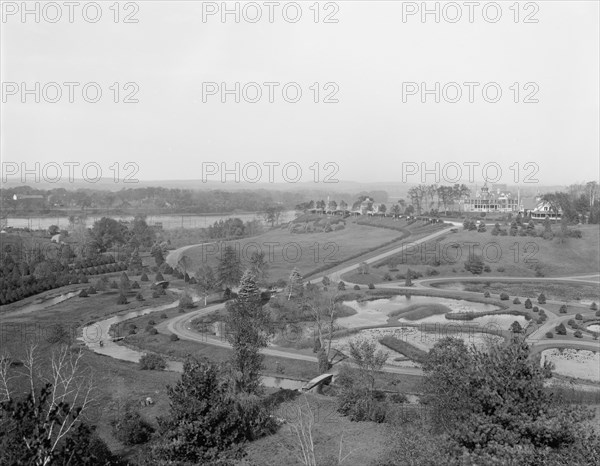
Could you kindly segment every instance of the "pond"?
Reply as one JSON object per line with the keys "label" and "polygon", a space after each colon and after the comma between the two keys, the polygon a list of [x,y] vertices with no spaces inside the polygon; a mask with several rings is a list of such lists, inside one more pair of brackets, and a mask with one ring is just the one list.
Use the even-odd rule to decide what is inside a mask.
{"label": "pond", "polygon": [[578,350],[570,349],[550,349],[542,352],[541,362],[548,361],[553,363],[555,367],[554,372],[566,376],[598,382],[600,382],[600,353],[584,350]]}
{"label": "pond", "polygon": [[[338,319],[337,322],[341,325],[347,328],[352,328],[377,325],[387,325],[390,312],[395,311],[417,304],[436,304],[445,306],[449,308],[451,313],[458,313],[473,312],[477,313],[490,312],[499,309],[494,305],[447,298],[420,296],[403,296],[399,295],[386,299],[379,299],[365,302],[349,301],[343,303],[358,312],[354,315]],[[426,323],[448,323],[452,322],[458,324],[464,323],[465,321],[448,320],[442,314],[410,321],[399,318],[398,321],[415,324]],[[484,317],[466,322],[479,324],[478,320]]]}

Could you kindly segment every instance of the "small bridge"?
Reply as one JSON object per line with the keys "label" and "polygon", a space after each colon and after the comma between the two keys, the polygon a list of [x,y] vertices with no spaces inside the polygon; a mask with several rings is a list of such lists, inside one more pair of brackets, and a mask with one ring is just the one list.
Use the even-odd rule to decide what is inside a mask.
{"label": "small bridge", "polygon": [[308,391],[317,386],[322,385],[320,384],[330,383],[333,377],[333,374],[322,374],[306,383],[302,388],[302,391]]}

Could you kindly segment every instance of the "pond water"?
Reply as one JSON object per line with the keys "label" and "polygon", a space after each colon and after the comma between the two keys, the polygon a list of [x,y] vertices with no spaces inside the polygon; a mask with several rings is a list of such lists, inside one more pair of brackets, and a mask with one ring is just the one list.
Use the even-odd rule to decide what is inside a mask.
{"label": "pond water", "polygon": [[[462,313],[471,311],[477,313],[494,311],[498,309],[495,305],[447,298],[420,296],[403,296],[399,295],[386,299],[379,299],[365,302],[349,301],[343,303],[358,312],[355,315],[338,319],[337,322],[341,325],[347,328],[352,328],[375,325],[384,325],[388,322],[389,313],[416,304],[440,304],[449,308],[451,313]],[[400,318],[399,321],[415,324],[426,323],[447,323],[451,322],[459,324],[466,322],[445,319],[444,315],[440,314],[422,319],[411,321],[405,320]],[[467,322],[478,324],[477,320],[484,318],[480,318]]]}
{"label": "pond water", "polygon": [[386,364],[405,367],[418,367],[419,365],[412,361],[395,361],[396,358],[404,359],[401,354],[379,343],[380,339],[386,336],[391,336],[397,339],[408,343],[426,352],[430,350],[438,341],[446,337],[450,336],[463,339],[467,347],[473,345],[478,348],[484,348],[491,344],[501,342],[504,338],[494,335],[466,331],[449,333],[444,331],[424,331],[416,327],[387,327],[389,328],[366,329],[358,332],[354,334],[334,339],[332,345],[344,354],[348,354],[349,350],[349,342],[358,339],[365,339],[374,342],[378,350],[383,350],[389,354]]}
{"label": "pond water", "polygon": [[600,353],[585,350],[565,349],[550,349],[542,352],[541,364],[545,361],[552,362],[555,366],[554,372],[566,376],[588,380],[596,382],[600,382]]}
{"label": "pond water", "polygon": [[[224,221],[231,218],[240,218],[244,223],[261,217],[256,213],[233,213],[229,214],[201,215],[148,215],[146,220],[149,225],[153,225],[161,222],[164,229],[189,228],[205,228],[220,220]],[[39,217],[17,218],[7,218],[7,227],[38,229],[46,230],[52,225],[56,225],[63,229],[69,228],[69,219],[66,217]],[[91,227],[95,221],[100,220],[104,215],[89,215],[86,219],[82,221],[86,226]],[[282,222],[291,221],[294,217],[294,211],[287,211],[282,213],[280,220]],[[131,215],[108,215],[116,220],[131,221],[135,218]]]}

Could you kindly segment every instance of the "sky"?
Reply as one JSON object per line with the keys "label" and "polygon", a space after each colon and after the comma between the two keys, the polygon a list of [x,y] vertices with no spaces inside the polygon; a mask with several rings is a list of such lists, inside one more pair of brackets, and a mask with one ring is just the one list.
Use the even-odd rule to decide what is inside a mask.
{"label": "sky", "polygon": [[[99,3],[102,16],[94,23],[98,9],[77,7],[70,23],[68,5],[56,1],[62,16],[56,20],[58,9],[43,2],[27,2],[30,9],[40,8],[39,23],[33,13],[21,17],[21,2],[3,2],[0,39],[2,95],[0,131],[3,177],[13,180],[22,175],[25,168],[46,179],[113,177],[116,181],[204,179],[226,181],[293,182],[297,181],[424,182],[483,181],[510,183],[570,184],[599,178],[599,80],[599,1],[549,1],[527,2],[499,2],[499,8],[486,1],[474,9],[471,23],[466,2],[427,2],[427,8],[441,13],[421,16],[422,2],[362,1],[311,2],[278,2],[270,22],[268,2],[227,2],[227,9],[240,8],[239,23],[233,14],[221,17],[223,2],[173,1],[120,2],[118,10],[112,1]],[[97,88],[103,93],[94,104]]]}

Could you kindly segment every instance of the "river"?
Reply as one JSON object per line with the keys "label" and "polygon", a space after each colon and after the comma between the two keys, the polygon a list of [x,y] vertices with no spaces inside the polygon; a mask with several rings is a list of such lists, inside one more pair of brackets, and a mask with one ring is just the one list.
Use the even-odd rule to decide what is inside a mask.
{"label": "river", "polygon": [[[146,218],[148,225],[152,226],[161,222],[163,229],[190,228],[205,228],[220,220],[226,220],[232,218],[238,218],[245,222],[262,218],[259,214],[255,212],[253,213],[244,213],[218,214],[212,215],[208,214],[202,215],[148,215]],[[47,230],[51,225],[55,225],[62,229],[67,229],[69,226],[69,220],[68,216],[51,217],[36,217],[7,218],[7,227],[20,228],[27,228],[36,230]],[[87,217],[84,221],[86,226],[91,227],[93,223],[104,216],[100,214],[94,214]],[[294,211],[287,211],[281,214],[280,221],[285,222],[294,219]],[[133,220],[134,215],[112,215],[108,214],[108,216],[116,220],[129,221]]]}

